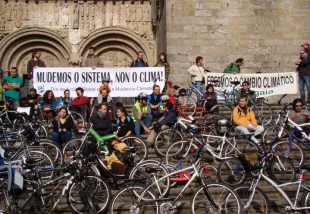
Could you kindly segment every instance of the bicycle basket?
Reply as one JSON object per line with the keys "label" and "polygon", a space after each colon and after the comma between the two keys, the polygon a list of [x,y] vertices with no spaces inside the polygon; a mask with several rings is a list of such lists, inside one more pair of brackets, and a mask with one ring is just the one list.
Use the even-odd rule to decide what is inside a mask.
{"label": "bicycle basket", "polygon": [[96,140],[93,136],[88,136],[88,137],[85,141],[83,147],[81,149],[81,153],[83,156],[84,157],[92,156],[95,155],[99,147],[99,145]]}
{"label": "bicycle basket", "polygon": [[260,156],[259,156],[258,152],[253,152],[251,153],[243,153],[238,156],[238,157],[241,162],[243,167],[246,172],[250,172],[261,168],[260,160]]}
{"label": "bicycle basket", "polygon": [[232,127],[232,121],[229,121],[225,119],[222,119],[215,122],[215,128],[218,134],[220,135],[224,135],[225,133],[227,134],[231,131]]}
{"label": "bicycle basket", "polygon": [[180,89],[179,92],[179,96],[184,96],[188,93],[186,93],[186,89],[182,88],[184,89]]}

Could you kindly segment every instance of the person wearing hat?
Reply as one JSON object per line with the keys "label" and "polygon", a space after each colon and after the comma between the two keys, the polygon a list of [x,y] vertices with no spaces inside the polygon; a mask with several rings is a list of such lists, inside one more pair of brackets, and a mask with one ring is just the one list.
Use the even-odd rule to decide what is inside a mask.
{"label": "person wearing hat", "polygon": [[309,45],[310,45],[309,42],[305,42],[300,46],[304,48],[304,51],[308,52],[307,53],[308,55],[310,50]]}
{"label": "person wearing hat", "polygon": [[152,121],[153,117],[151,113],[151,109],[147,102],[148,98],[147,94],[143,92],[138,95],[138,99],[136,103],[133,105],[132,112],[132,118],[135,124],[135,132],[138,137],[140,137],[141,129],[142,126],[144,130],[148,135],[151,131],[149,129],[150,126]]}
{"label": "person wearing hat", "polygon": [[102,81],[102,84],[99,89],[100,94],[103,88],[104,90],[106,88],[108,91],[109,94],[111,91],[110,86],[109,88],[110,79],[105,77],[104,77]]}
{"label": "person wearing hat", "polygon": [[83,64],[83,67],[92,67],[92,70],[95,70],[96,67],[102,67],[102,63],[100,62],[100,58],[96,55],[95,54],[95,49],[94,47],[90,47],[89,49],[89,53],[87,58],[85,60]]}
{"label": "person wearing hat", "polygon": [[301,50],[300,52],[300,56],[302,59],[303,60],[299,60],[299,64],[296,70],[299,74],[299,87],[301,98],[303,101],[303,102],[307,101],[305,99],[305,91],[304,89],[305,85],[306,85],[308,93],[308,101],[310,101],[310,58],[305,50]]}

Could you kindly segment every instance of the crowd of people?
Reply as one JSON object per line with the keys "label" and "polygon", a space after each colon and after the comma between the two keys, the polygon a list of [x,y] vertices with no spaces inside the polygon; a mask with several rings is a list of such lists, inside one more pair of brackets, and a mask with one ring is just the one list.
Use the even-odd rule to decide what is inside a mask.
{"label": "crowd of people", "polygon": [[[0,92],[0,102],[12,99],[12,108],[16,109],[20,106],[27,106],[31,108],[30,112],[33,113],[38,104],[44,119],[53,121],[53,129],[52,138],[57,144],[61,148],[63,144],[70,140],[72,136],[73,123],[72,119],[69,115],[69,111],[79,112],[85,121],[89,121],[97,133],[102,136],[113,133],[115,130],[112,125],[113,123],[120,127],[118,130],[117,140],[113,141],[116,145],[121,144],[122,139],[130,135],[135,135],[140,137],[143,132],[148,135],[146,142],[149,146],[153,145],[156,134],[159,130],[170,126],[176,122],[176,114],[174,111],[174,105],[177,99],[176,89],[168,86],[167,81],[169,77],[170,67],[165,53],[159,54],[159,60],[154,66],[165,67],[165,85],[162,89],[157,85],[153,85],[153,94],[140,93],[132,107],[132,111],[130,116],[121,102],[114,103],[112,94],[109,84],[110,80],[107,78],[102,79],[102,84],[98,88],[98,96],[95,100],[95,109],[91,111],[90,99],[84,95],[84,89],[80,87],[76,88],[76,98],[72,99],[69,90],[64,90],[62,99],[57,103],[53,91],[47,89],[42,98],[33,87],[33,70],[39,67],[45,67],[45,63],[40,60],[41,51],[35,51],[32,55],[32,59],[28,62],[27,71],[29,82],[29,94],[25,97],[20,99],[19,89],[22,87],[23,80],[18,76],[18,70],[15,66],[10,69],[10,75],[4,78],[1,90],[5,88],[4,97]],[[253,131],[252,140],[256,143],[260,142],[254,137],[263,132],[264,128],[258,125],[253,111],[247,105],[247,100],[255,98],[255,93],[249,89],[250,83],[245,80],[237,94],[237,105],[233,112],[233,119],[235,131],[247,134]],[[308,91],[308,100],[310,100],[310,57],[308,57],[309,47],[309,43],[305,42],[302,46],[305,48],[300,52],[300,58],[297,64],[296,72],[299,72],[299,78],[301,99],[294,100],[293,110],[290,114],[290,118],[298,123],[302,123],[306,120],[310,119],[310,112],[300,109],[305,102],[304,83]],[[217,95],[212,84],[205,86],[205,79],[209,71],[203,65],[203,57],[197,56],[195,64],[188,69],[188,73],[194,77],[194,81],[197,83],[202,94],[201,100],[205,101],[204,106],[206,111],[210,110],[212,106],[217,103]],[[94,69],[101,66],[99,57],[95,55],[95,47],[90,47],[88,56],[82,66],[90,67]],[[240,58],[226,66],[223,72],[235,74],[240,73],[244,60]],[[143,54],[140,50],[137,54],[137,59],[131,63],[130,67],[148,67],[148,63],[143,58]],[[160,117],[164,118],[156,123],[152,123],[159,120]]]}

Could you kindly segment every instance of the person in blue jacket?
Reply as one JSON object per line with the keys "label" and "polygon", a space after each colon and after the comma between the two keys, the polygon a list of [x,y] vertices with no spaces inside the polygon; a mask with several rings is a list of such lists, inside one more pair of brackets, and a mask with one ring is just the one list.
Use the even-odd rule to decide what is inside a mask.
{"label": "person in blue jacket", "polygon": [[58,109],[60,109],[62,107],[68,107],[72,100],[70,97],[70,92],[68,89],[64,91],[64,97],[63,99],[59,101],[57,108]]}
{"label": "person in blue jacket", "polygon": [[151,130],[152,130],[149,135],[147,139],[147,144],[150,146],[152,146],[157,133],[155,132],[158,131],[160,129],[164,129],[169,127],[171,124],[176,122],[176,115],[174,110],[173,109],[173,104],[169,102],[165,105],[165,110],[166,112],[164,118],[159,122],[158,122],[154,125],[149,128]]}
{"label": "person in blue jacket", "polygon": [[54,96],[53,92],[51,90],[47,90],[44,94],[43,96],[43,100],[41,100],[40,104],[43,116],[43,117],[45,120],[52,119],[55,115],[54,116],[54,111],[56,108],[57,103]]}

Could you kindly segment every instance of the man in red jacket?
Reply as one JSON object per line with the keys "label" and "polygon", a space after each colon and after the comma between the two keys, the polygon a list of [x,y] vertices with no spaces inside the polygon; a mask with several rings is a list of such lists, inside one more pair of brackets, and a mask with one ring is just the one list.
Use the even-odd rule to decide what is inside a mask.
{"label": "man in red jacket", "polygon": [[77,97],[74,99],[73,99],[69,106],[70,110],[75,111],[81,114],[84,119],[85,122],[89,114],[90,108],[90,102],[88,97],[83,96],[84,90],[83,88],[79,87],[76,89]]}

